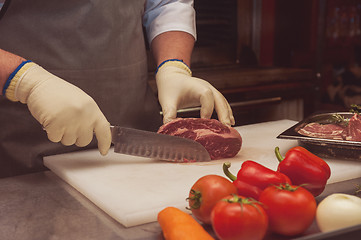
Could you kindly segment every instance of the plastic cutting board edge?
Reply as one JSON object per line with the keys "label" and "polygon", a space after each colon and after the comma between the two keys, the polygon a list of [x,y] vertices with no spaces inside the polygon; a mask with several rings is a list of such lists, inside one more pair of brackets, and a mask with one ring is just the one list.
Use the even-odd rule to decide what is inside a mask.
{"label": "plastic cutting board edge", "polygon": [[[274,147],[279,146],[283,156],[289,148],[297,145],[297,141],[276,139],[279,134],[297,122],[289,120],[275,121],[236,127],[243,139],[242,149],[237,156],[231,159],[223,159],[205,163],[173,163],[119,154],[110,151],[107,156],[101,156],[96,149],[44,157],[44,164],[57,175],[80,192],[91,201],[108,214],[126,227],[129,227],[156,221],[158,212],[168,206],[174,206],[186,211],[188,193],[191,187],[200,177],[210,174],[217,174],[223,176],[222,164],[228,160],[232,164],[230,171],[236,174],[244,160],[254,160],[273,170],[277,169],[278,162],[274,152]],[[336,182],[361,177],[361,162],[330,159],[325,159],[331,167],[331,176],[328,183]]]}

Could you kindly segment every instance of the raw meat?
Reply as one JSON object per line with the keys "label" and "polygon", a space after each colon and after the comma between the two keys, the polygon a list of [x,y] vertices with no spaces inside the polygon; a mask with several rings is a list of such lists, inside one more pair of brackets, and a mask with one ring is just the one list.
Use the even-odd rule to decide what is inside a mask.
{"label": "raw meat", "polygon": [[306,136],[318,138],[330,139],[341,140],[354,141],[361,142],[361,116],[355,113],[348,121],[347,126],[343,125],[335,124],[322,124],[315,122],[310,123],[305,126],[298,131],[299,134]]}
{"label": "raw meat", "polygon": [[209,153],[212,160],[234,157],[240,150],[242,145],[242,140],[241,136],[238,131],[231,127],[229,127],[214,119],[190,118],[178,118],[166,124],[165,124],[159,128],[158,133],[171,135],[191,139],[203,145]]}
{"label": "raw meat", "polygon": [[320,138],[332,139],[336,139],[343,140],[344,130],[346,130],[342,126],[335,124],[324,124],[314,123],[310,123],[298,131],[298,133],[311,137]]}
{"label": "raw meat", "polygon": [[354,115],[349,121],[346,131],[347,133],[346,140],[353,141],[361,141],[361,118],[359,114],[354,114]]}

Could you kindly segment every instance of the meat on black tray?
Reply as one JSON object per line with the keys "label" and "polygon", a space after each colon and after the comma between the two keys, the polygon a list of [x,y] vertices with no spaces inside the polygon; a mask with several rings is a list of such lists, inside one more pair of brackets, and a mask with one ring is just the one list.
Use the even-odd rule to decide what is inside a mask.
{"label": "meat on black tray", "polygon": [[310,137],[329,139],[341,140],[354,141],[361,141],[361,117],[359,114],[355,113],[350,119],[346,119],[347,122],[342,124],[335,123],[331,123],[323,124],[317,122],[313,122],[309,123],[299,130],[298,131],[299,134]]}

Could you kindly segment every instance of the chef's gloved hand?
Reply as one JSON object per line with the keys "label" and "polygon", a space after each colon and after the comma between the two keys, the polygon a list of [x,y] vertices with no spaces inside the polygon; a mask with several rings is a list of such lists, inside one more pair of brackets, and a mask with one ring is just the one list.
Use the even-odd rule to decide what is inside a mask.
{"label": "chef's gloved hand", "polygon": [[221,93],[208,82],[198,78],[192,77],[192,73],[188,66],[181,61],[177,60],[170,60],[162,63],[158,68],[156,75],[156,80],[158,91],[158,96],[163,112],[163,122],[166,123],[176,118],[178,109],[188,107],[201,106],[200,114],[201,118],[210,118],[215,108],[219,121],[226,125],[230,126],[235,124],[235,122],[231,108],[228,102]]}
{"label": "chef's gloved hand", "polygon": [[43,127],[46,130],[49,140],[53,142],[60,142],[64,145],[68,146],[74,144],[80,147],[88,145],[91,141],[95,133],[98,143],[99,152],[103,155],[107,154],[111,144],[111,139],[110,124],[105,117],[93,99],[79,88],[50,73],[35,63],[28,61],[19,66],[6,90],[5,94],[7,98],[13,101],[19,101],[27,105],[32,115]]}

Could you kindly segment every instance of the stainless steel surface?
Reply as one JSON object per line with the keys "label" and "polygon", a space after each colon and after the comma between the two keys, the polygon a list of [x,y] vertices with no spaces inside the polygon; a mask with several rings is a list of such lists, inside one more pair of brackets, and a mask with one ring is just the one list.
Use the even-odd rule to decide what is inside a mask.
{"label": "stainless steel surface", "polygon": [[111,128],[112,132],[112,141],[114,144],[114,152],[130,155],[157,159],[175,162],[196,162],[209,161],[211,160],[208,151],[200,144],[192,140],[179,137],[166,135],[140,130],[115,126]]}
{"label": "stainless steel surface", "polygon": [[[50,171],[9,178],[0,179],[0,233],[1,239],[12,240],[54,239],[81,240],[163,240],[161,228],[157,222],[142,225],[130,228],[126,228],[116,222],[77,191],[61,180]],[[327,233],[320,233],[315,222],[307,231],[306,233],[293,239],[358,239],[361,229],[361,225],[342,229],[338,231]],[[317,202],[332,193],[339,192],[354,194],[356,185],[361,183],[361,178],[341,182],[327,185],[325,191],[317,198]],[[289,238],[276,235],[268,234],[264,240],[273,240],[280,239],[285,240]],[[214,234],[209,226],[204,227],[214,236]]]}
{"label": "stainless steel surface", "polygon": [[133,228],[125,228],[105,213],[81,194],[50,171],[9,178],[0,179],[0,239],[13,240],[40,240],[44,239],[91,240],[144,240],[142,239],[153,240],[162,239],[162,233],[157,222],[143,225]]}
{"label": "stainless steel surface", "polygon": [[320,123],[330,123],[330,119],[333,114],[338,114],[348,119],[352,117],[354,113],[344,112],[338,112],[334,113],[330,113],[316,114],[309,117],[291,127],[280,134],[277,138],[284,139],[291,139],[298,140],[300,145],[305,147],[309,150],[318,154],[323,157],[336,158],[342,158],[354,160],[361,160],[361,142],[351,141],[345,140],[327,139],[323,138],[311,137],[299,134],[298,131],[309,123],[315,122]]}

